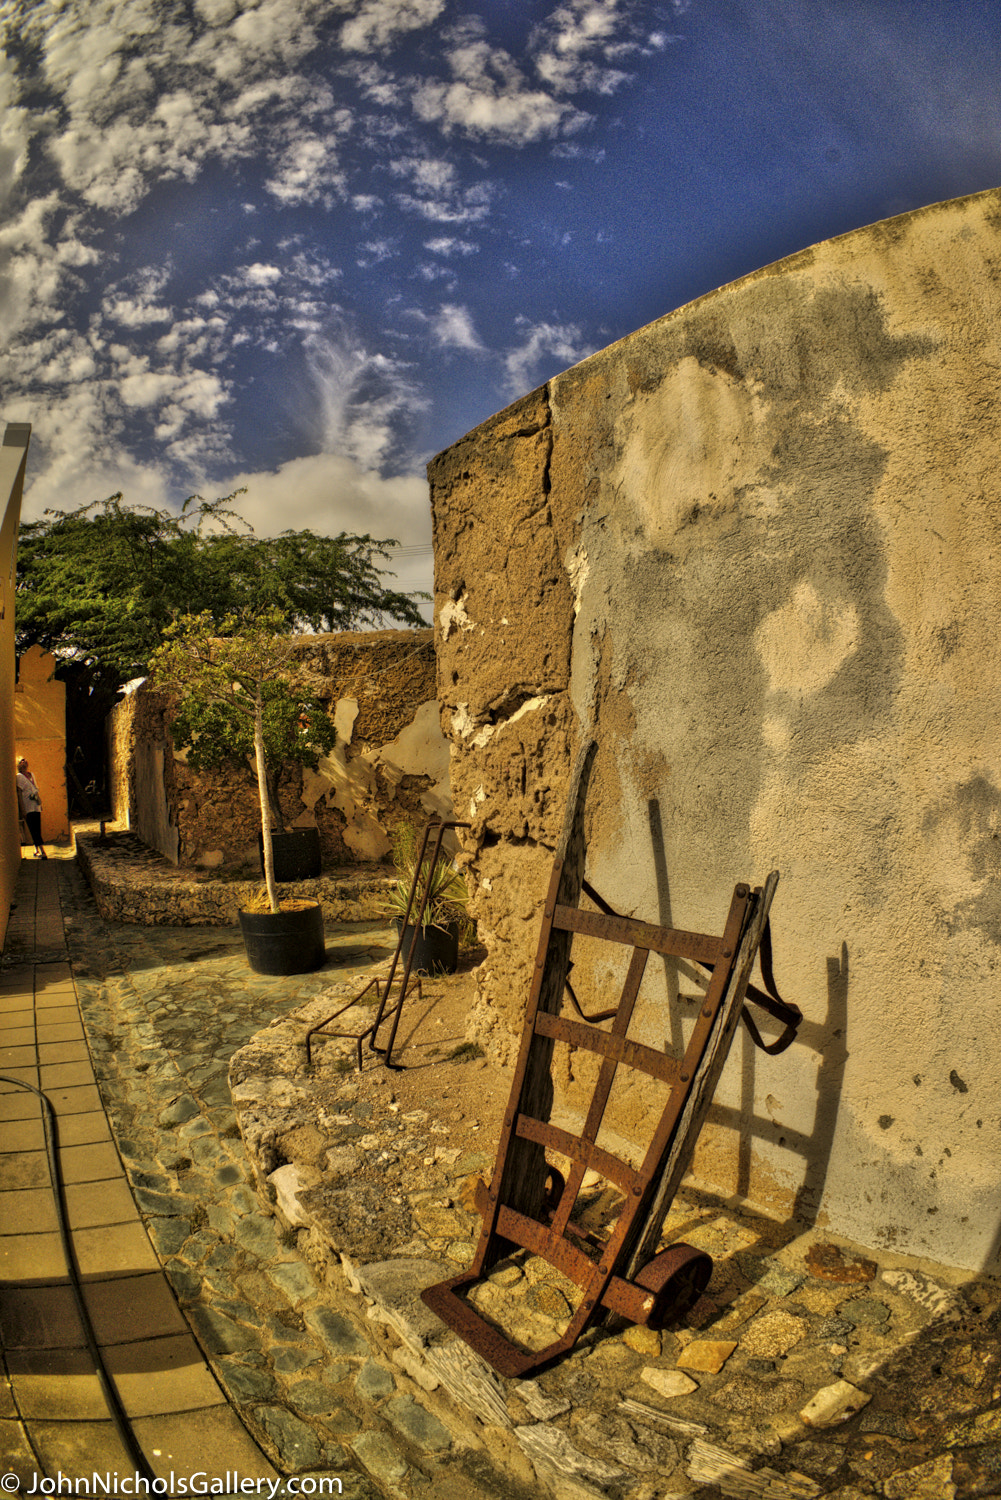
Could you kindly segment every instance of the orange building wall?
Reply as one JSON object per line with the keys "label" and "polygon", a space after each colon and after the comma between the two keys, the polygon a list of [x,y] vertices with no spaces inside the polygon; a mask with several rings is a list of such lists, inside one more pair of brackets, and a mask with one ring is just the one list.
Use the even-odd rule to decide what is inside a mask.
{"label": "orange building wall", "polygon": [[15,757],[27,758],[41,795],[43,842],[50,843],[67,841],[70,835],[65,767],[66,755],[66,685],[54,678],[55,658],[37,646],[29,649],[20,659],[14,698]]}
{"label": "orange building wall", "polygon": [[7,765],[7,774],[0,777],[0,944],[4,936],[20,862],[19,825],[14,774],[14,622],[17,540],[24,475],[31,428],[29,424],[7,424],[0,447],[0,766]]}

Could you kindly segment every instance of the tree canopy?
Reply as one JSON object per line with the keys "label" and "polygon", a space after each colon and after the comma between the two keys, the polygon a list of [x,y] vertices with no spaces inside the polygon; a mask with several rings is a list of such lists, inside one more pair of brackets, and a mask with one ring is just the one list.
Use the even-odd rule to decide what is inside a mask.
{"label": "tree canopy", "polygon": [[99,684],[108,688],[144,674],[171,621],[183,615],[209,615],[213,621],[271,611],[280,632],[331,631],[391,623],[424,625],[415,596],[386,588],[380,562],[391,558],[395,541],[342,533],[333,538],[291,529],[274,538],[259,538],[232,507],[242,491],[213,501],[192,495],[177,514],[167,509],[127,506],[121,494],[69,511],[47,511],[43,520],[22,524],[18,543],[16,629],[18,654],[35,644],[69,659],[87,662]]}

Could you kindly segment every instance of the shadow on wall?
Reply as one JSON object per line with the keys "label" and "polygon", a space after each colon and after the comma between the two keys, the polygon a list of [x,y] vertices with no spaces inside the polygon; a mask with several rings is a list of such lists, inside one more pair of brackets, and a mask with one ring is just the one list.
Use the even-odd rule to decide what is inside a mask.
{"label": "shadow on wall", "polygon": [[[818,1055],[817,1096],[812,1129],[806,1132],[775,1124],[771,1117],[755,1114],[757,1048],[747,1028],[741,1028],[740,1103],[734,1106],[713,1103],[706,1123],[733,1131],[737,1139],[736,1195],[746,1199],[750,1193],[754,1139],[798,1155],[804,1162],[803,1178],[795,1197],[791,1216],[808,1225],[814,1224],[820,1210],[833,1144],[843,1079],[847,1058],[849,963],[847,944],[842,943],[840,955],[827,958],[827,1011],[823,1021],[801,1021],[794,1046],[807,1047]],[[657,885],[660,926],[673,927],[671,896],[661,814],[658,799],[648,800],[648,815]],[[679,997],[679,971],[683,966],[676,958],[663,957],[668,996],[672,1052],[680,1056],[685,1046]],[[700,977],[694,970],[688,977],[698,982]]]}

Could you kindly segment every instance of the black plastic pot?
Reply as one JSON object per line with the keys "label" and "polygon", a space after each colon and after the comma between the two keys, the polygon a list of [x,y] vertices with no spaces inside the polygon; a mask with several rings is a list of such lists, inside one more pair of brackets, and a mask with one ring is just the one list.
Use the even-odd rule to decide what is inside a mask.
{"label": "black plastic pot", "polygon": [[[417,930],[416,945],[411,966],[411,973],[440,974],[456,973],[458,965],[459,923],[450,923],[444,928],[429,926]],[[415,929],[408,925],[405,930],[400,959],[402,965],[406,965]],[[399,933],[402,918],[394,918],[394,924]]]}
{"label": "black plastic pot", "polygon": [[[307,827],[272,834],[272,847],[276,882],[284,883],[317,878],[321,875],[320,835],[317,827]],[[259,832],[258,839],[262,876],[264,871],[263,848],[263,837]]]}
{"label": "black plastic pot", "polygon": [[249,965],[255,972],[272,975],[286,975],[310,972],[322,966],[325,960],[324,930],[322,909],[317,901],[300,910],[258,913],[240,910],[239,919]]}

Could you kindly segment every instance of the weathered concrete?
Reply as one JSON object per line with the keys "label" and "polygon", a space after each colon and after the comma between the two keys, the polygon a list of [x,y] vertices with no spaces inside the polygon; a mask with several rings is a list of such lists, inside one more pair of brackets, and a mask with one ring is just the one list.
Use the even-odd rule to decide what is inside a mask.
{"label": "weathered concrete", "polygon": [[[996,414],[1001,363],[1001,190],[917,211],[812,248],[700,299],[588,359],[469,434],[430,464],[435,533],[438,682],[458,816],[475,820],[468,846],[479,930],[488,947],[472,1031],[509,1056],[525,996],[545,871],[561,814],[569,749],[586,733],[600,739],[590,822],[590,878],[618,909],[674,925],[719,931],[734,882],[782,871],[773,919],[779,984],[806,1012],[799,1045],[776,1060],[737,1046],[695,1165],[705,1183],[833,1226],[872,1247],[895,1246],[970,1268],[998,1263],[1001,1120],[994,1105],[1001,1022],[993,997],[1001,942],[1001,760],[993,706],[1001,690],[996,604],[1001,582]],[[669,1018],[668,1000],[696,987],[672,966],[652,964],[637,1030],[676,1045],[687,1022]],[[616,1108],[621,1133],[635,1139],[650,1106],[644,1091],[623,1089]],[[563,1105],[579,1114],[587,1068],[564,1059]],[[583,950],[575,976],[585,993],[608,989],[612,970],[591,968]]]}

